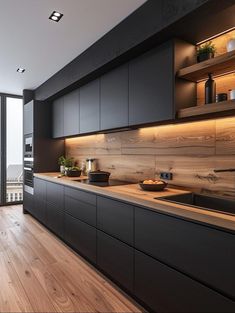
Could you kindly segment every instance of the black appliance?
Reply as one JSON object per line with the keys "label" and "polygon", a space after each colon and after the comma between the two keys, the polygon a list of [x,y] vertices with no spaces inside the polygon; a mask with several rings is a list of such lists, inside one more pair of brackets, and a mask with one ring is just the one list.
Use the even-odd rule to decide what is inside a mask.
{"label": "black appliance", "polygon": [[33,152],[33,135],[31,134],[29,134],[24,136],[24,190],[29,193],[32,194],[33,194],[33,188],[34,186],[33,181],[34,183],[33,176],[34,163]]}
{"label": "black appliance", "polygon": [[89,179],[83,179],[81,180],[75,180],[78,182],[85,184],[93,185],[96,186],[101,187],[118,186],[124,185],[133,184],[133,182],[123,181],[119,180],[115,180],[111,179],[106,182],[97,182],[89,181]]}
{"label": "black appliance", "polygon": [[31,158],[33,157],[33,135],[31,134],[29,134],[24,136],[24,157]]}

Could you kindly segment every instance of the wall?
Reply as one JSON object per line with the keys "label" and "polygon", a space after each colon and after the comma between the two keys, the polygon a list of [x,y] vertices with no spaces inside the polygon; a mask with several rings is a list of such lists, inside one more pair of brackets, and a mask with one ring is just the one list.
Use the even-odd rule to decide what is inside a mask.
{"label": "wall", "polygon": [[66,152],[67,156],[73,156],[79,163],[89,157],[94,157],[98,159],[100,169],[110,171],[113,178],[123,179],[136,182],[143,179],[150,178],[158,178],[160,171],[170,171],[174,174],[172,184],[190,188],[202,192],[208,192],[231,197],[235,197],[235,172],[220,173],[216,173],[212,170],[220,168],[235,168],[235,117],[173,125],[154,127],[116,133],[94,135],[68,139],[66,141]]}

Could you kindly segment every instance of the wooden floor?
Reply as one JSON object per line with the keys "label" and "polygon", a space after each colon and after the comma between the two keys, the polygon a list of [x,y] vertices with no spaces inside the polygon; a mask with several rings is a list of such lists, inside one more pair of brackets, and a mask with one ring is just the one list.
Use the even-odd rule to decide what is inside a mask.
{"label": "wooden floor", "polygon": [[29,215],[22,214],[22,206],[16,206],[0,207],[0,312],[110,312],[141,312],[141,308],[139,307],[129,298],[80,257],[73,252],[64,244]]}

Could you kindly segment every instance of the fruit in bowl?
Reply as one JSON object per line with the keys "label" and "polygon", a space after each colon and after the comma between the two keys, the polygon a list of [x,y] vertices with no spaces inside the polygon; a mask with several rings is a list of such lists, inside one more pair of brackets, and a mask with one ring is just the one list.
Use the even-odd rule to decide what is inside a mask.
{"label": "fruit in bowl", "polygon": [[164,182],[160,180],[145,180],[144,179],[143,184],[164,184]]}
{"label": "fruit in bowl", "polygon": [[146,180],[139,182],[140,187],[144,190],[147,191],[161,191],[165,189],[167,185],[167,183],[161,180]]}

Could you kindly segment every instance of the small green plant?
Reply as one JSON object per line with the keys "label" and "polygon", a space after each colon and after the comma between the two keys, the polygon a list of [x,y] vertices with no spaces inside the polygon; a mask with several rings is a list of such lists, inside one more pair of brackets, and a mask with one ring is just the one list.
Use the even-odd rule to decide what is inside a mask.
{"label": "small green plant", "polygon": [[58,164],[62,166],[64,166],[65,162],[65,157],[64,156],[60,156],[58,160]]}
{"label": "small green plant", "polygon": [[214,54],[216,52],[216,48],[214,44],[213,45],[212,41],[208,41],[210,42],[207,42],[204,44],[198,47],[197,51],[197,55],[200,55],[206,53],[210,53]]}
{"label": "small green plant", "polygon": [[65,168],[73,167],[74,165],[74,158],[65,158],[64,156],[60,156],[62,157],[59,157],[58,162],[58,164],[67,167]]}

